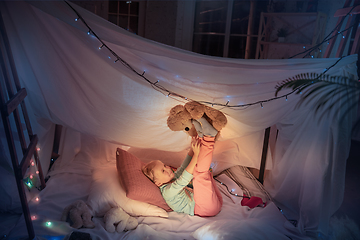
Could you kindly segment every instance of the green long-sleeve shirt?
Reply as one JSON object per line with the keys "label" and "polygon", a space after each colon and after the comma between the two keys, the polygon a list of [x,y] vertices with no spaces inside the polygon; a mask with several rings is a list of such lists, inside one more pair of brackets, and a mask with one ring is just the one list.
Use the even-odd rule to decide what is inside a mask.
{"label": "green long-sleeve shirt", "polygon": [[175,173],[174,181],[170,183],[162,185],[160,188],[163,197],[170,208],[177,212],[181,212],[186,213],[190,215],[194,215],[195,202],[193,198],[193,193],[189,192],[191,199],[186,193],[185,188],[193,178],[193,175],[186,171],[185,169],[191,161],[192,157],[187,155],[184,161],[181,166]]}

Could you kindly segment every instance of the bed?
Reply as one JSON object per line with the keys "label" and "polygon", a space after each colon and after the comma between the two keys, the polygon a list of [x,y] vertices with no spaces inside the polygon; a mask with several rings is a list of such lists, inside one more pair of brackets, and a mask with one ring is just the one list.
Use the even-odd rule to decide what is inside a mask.
{"label": "bed", "polygon": [[[264,235],[271,239],[297,239],[301,238],[295,227],[284,216],[272,200],[267,192],[246,167],[235,165],[222,157],[226,156],[231,159],[232,153],[228,149],[219,149],[214,153],[213,172],[223,196],[224,202],[221,212],[216,217],[205,217],[191,216],[174,212],[167,212],[155,206],[145,206],[142,202],[127,199],[121,185],[114,183],[118,177],[116,166],[116,147],[121,147],[130,153],[138,155],[144,162],[151,160],[156,155],[164,160],[170,156],[162,151],[143,151],[139,149],[131,149],[121,146],[87,135],[68,130],[62,140],[61,149],[67,149],[66,153],[57,160],[48,175],[47,187],[43,190],[32,196],[29,206],[37,239],[66,239],[74,232],[89,233],[92,239],[230,239],[264,239]],[[110,233],[105,230],[102,217],[94,217],[93,222],[97,226],[93,229],[71,229],[69,222],[60,221],[62,211],[66,206],[79,199],[87,201],[90,194],[102,195],[111,194],[111,190],[122,201],[118,201],[127,212],[136,217],[139,224],[135,230],[119,233]],[[267,203],[265,207],[250,208],[241,204],[243,192],[251,196],[257,196]],[[19,220],[8,235],[11,240],[26,237],[26,231],[23,218],[19,218]],[[172,159],[177,158],[181,162],[181,157],[186,151],[169,154]],[[107,183],[94,182],[94,174],[101,175]],[[100,186],[102,190],[94,190]],[[112,197],[102,197],[108,200]]]}

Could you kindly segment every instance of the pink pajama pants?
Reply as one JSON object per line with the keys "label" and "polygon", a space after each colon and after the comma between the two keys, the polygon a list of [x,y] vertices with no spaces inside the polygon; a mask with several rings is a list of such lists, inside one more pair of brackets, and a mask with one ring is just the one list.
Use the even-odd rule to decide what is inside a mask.
{"label": "pink pajama pants", "polygon": [[199,138],[201,142],[200,151],[197,164],[194,169],[193,176],[193,183],[194,193],[195,207],[194,211],[195,215],[202,216],[202,217],[209,216],[213,216],[217,215],[220,211],[223,203],[223,200],[220,192],[216,185],[211,172],[209,171],[210,165],[212,161],[213,151],[215,141],[214,137],[210,137],[204,136],[203,138]]}

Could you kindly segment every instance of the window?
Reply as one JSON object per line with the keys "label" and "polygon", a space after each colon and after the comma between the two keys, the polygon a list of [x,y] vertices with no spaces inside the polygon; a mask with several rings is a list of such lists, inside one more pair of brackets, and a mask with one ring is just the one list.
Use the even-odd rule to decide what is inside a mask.
{"label": "window", "polygon": [[130,32],[138,34],[139,24],[139,2],[129,1],[109,1],[109,11],[108,20],[113,23],[129,31]]}
{"label": "window", "polygon": [[[265,11],[268,1],[255,1],[245,0],[239,1],[235,0],[221,1],[210,1],[202,0],[196,2],[195,13],[193,43],[193,51],[199,53],[213,56],[237,58],[254,58],[256,46],[259,21],[261,11]],[[249,16],[251,16],[252,20],[249,25]],[[248,52],[246,56],[246,51]]]}

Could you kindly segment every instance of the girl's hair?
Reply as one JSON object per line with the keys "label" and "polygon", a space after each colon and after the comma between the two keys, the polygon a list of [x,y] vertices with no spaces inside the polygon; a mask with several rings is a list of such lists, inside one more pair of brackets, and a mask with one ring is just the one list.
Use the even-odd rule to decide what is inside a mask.
{"label": "girl's hair", "polygon": [[148,177],[153,183],[154,181],[154,175],[153,168],[155,167],[156,163],[155,159],[154,161],[152,161],[148,163],[143,167],[142,166],[142,171],[146,177]]}
{"label": "girl's hair", "polygon": [[[154,183],[154,175],[153,168],[154,168],[156,164],[156,160],[155,160],[146,164],[142,169],[143,174],[147,177]],[[193,192],[193,190],[188,187],[184,187],[185,192],[188,197],[192,200],[190,193],[191,192]]]}

